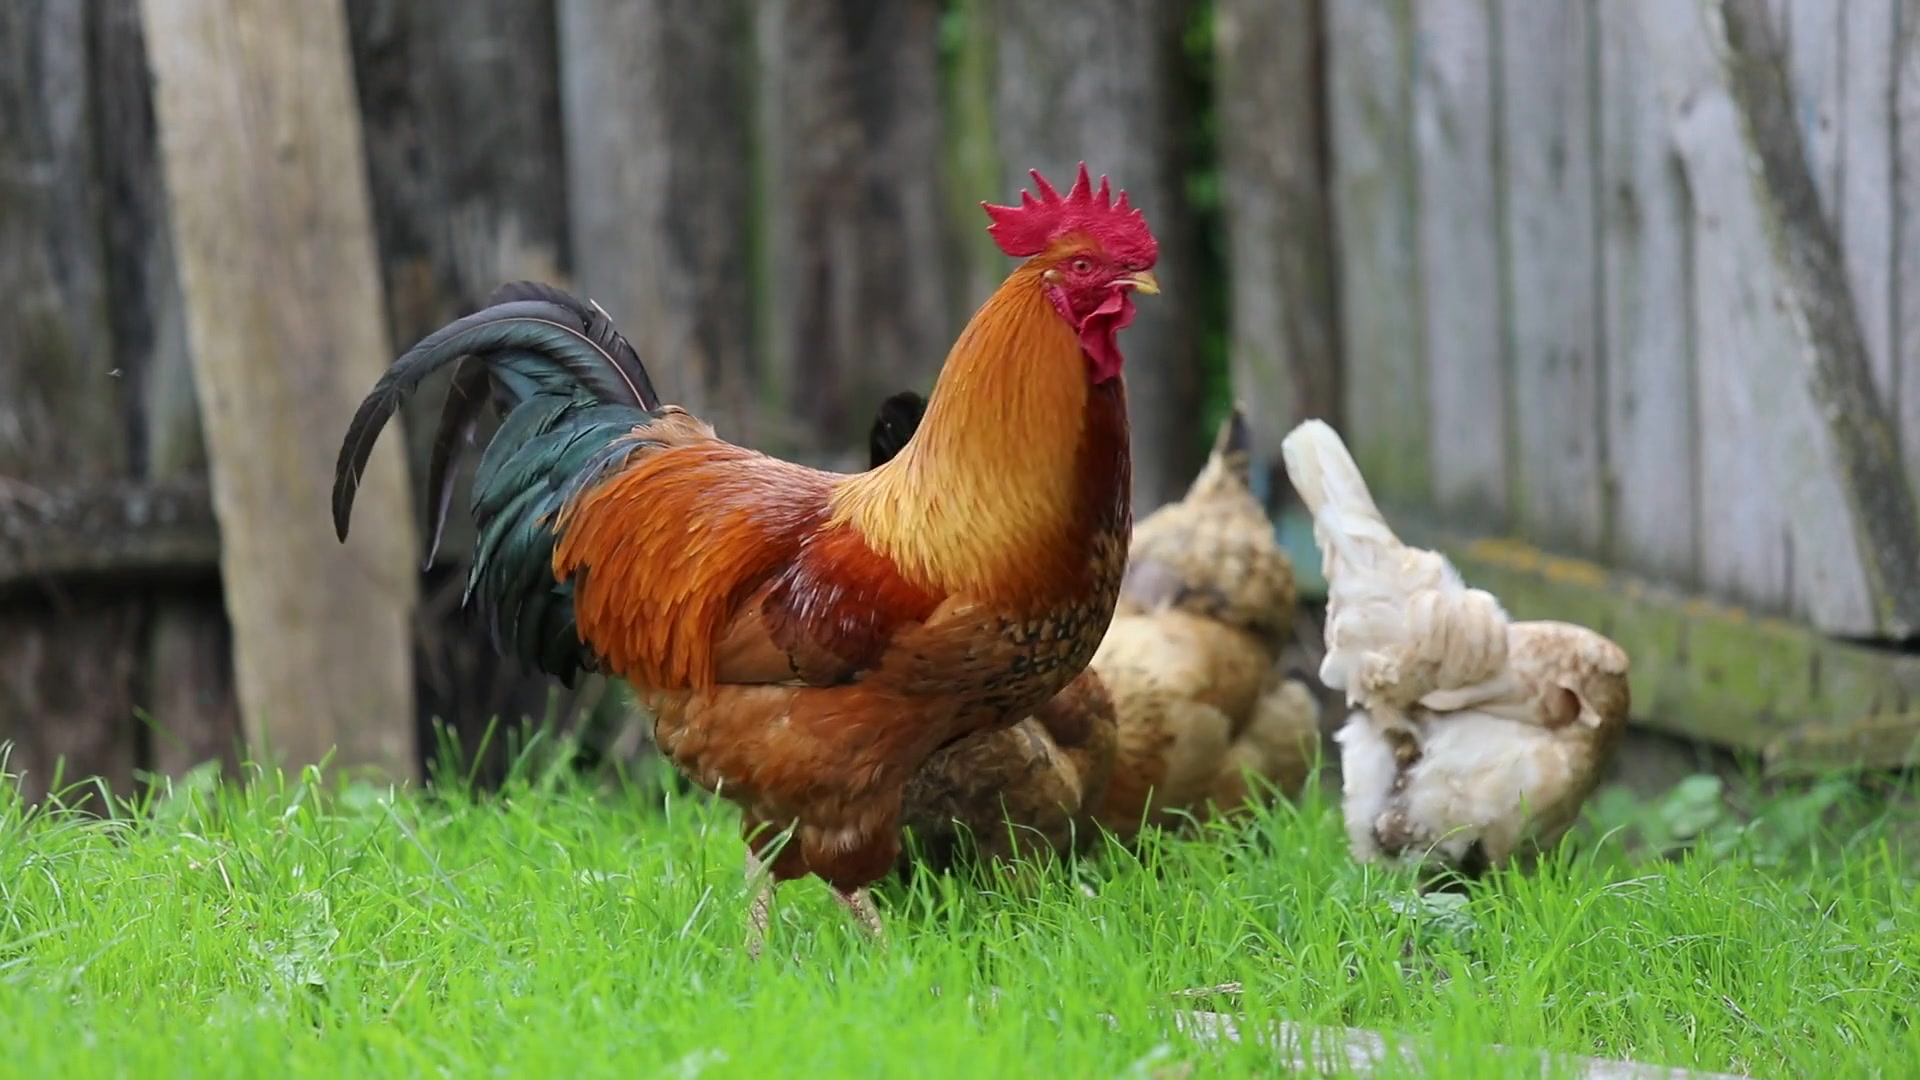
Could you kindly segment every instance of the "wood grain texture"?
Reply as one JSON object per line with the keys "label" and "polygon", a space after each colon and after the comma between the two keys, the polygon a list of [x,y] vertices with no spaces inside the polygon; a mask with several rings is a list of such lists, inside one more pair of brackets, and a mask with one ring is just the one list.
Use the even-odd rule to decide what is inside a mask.
{"label": "wood grain texture", "polygon": [[338,0],[289,8],[256,0],[151,0],[142,6],[156,85],[156,112],[194,367],[223,539],[222,575],[234,630],[237,685],[250,747],[296,766],[330,755],[338,766],[372,766],[398,778],[416,775],[410,640],[416,544],[400,444],[379,446],[361,486],[361,527],[344,546],[325,527],[331,453],[347,416],[390,359],[343,6]]}
{"label": "wood grain texture", "polygon": [[1423,44],[1412,97],[1418,186],[1421,320],[1429,385],[1432,491],[1437,507],[1494,531],[1507,525],[1511,464],[1509,419],[1517,404],[1508,400],[1507,283],[1502,275],[1500,233],[1501,189],[1493,3],[1488,0],[1440,0],[1413,5],[1414,29]]}
{"label": "wood grain texture", "polygon": [[1891,45],[1897,38],[1897,0],[1841,0],[1844,16],[1840,26],[1845,74],[1840,102],[1842,143],[1833,221],[1877,392],[1883,401],[1891,401],[1896,391],[1893,327],[1895,228],[1894,142],[1895,50]]}
{"label": "wood grain texture", "polygon": [[[132,453],[122,414],[125,401],[113,358],[102,190],[99,181],[87,6],[58,2],[23,2],[0,6],[0,502],[19,504],[55,480],[110,481],[125,474]],[[69,780],[96,774],[126,794],[132,777],[133,654],[138,622],[126,606],[56,588],[8,602],[0,623],[0,744],[14,744],[5,770],[26,776],[21,786],[30,799],[44,795],[62,764]]]}
{"label": "wood grain texture", "polygon": [[1782,46],[1795,120],[1824,216],[1840,242],[1847,286],[1852,291],[1878,392],[1889,396],[1894,392],[1892,330],[1893,191],[1892,147],[1893,141],[1895,0],[1785,0],[1769,22]]}
{"label": "wood grain texture", "polygon": [[1815,409],[1807,378],[1805,329],[1789,315],[1787,281],[1761,192],[1757,162],[1715,38],[1719,14],[1703,2],[1689,20],[1674,20],[1667,5],[1644,0],[1634,8],[1675,150],[1692,193],[1693,307],[1698,362],[1699,534],[1702,585],[1721,597],[1770,611],[1797,613],[1827,627],[1862,624],[1872,611],[1850,515],[1836,469],[1831,430]]}
{"label": "wood grain texture", "polygon": [[85,485],[59,485],[12,481],[0,489],[0,592],[57,584],[59,579],[86,579],[127,590],[129,602],[137,601],[143,579],[197,579],[204,583],[215,580],[220,548],[218,529],[205,479],[152,483],[114,481]]}
{"label": "wood grain texture", "polygon": [[983,226],[980,192],[993,192],[992,199],[1003,198],[1001,161],[994,130],[994,104],[996,95],[997,37],[994,31],[994,11],[998,0],[948,0],[940,31],[943,60],[942,102],[945,124],[946,199],[950,248],[956,258],[957,276],[950,300],[950,318],[960,326],[1006,277],[1006,261]]}
{"label": "wood grain texture", "polygon": [[1296,423],[1309,417],[1338,422],[1340,410],[1339,365],[1329,205],[1324,173],[1325,101],[1320,78],[1320,4],[1304,0],[1220,0],[1214,11],[1217,104],[1229,299],[1231,362],[1235,396],[1245,404],[1257,464],[1277,470],[1279,442]]}
{"label": "wood grain texture", "polygon": [[1180,0],[1092,0],[1072,7],[1001,0],[995,10],[997,88],[994,117],[1004,187],[993,198],[1011,202],[1034,167],[1057,183],[1070,182],[1077,162],[1084,159],[1093,174],[1107,173],[1144,213],[1161,246],[1157,274],[1165,292],[1140,301],[1137,318],[1124,337],[1133,439],[1135,512],[1140,515],[1180,495],[1202,461],[1204,441],[1196,430],[1200,392],[1195,298],[1191,295],[1195,237],[1185,209],[1180,113],[1173,76],[1189,6]]}
{"label": "wood grain texture", "polygon": [[1430,496],[1428,390],[1419,313],[1422,309],[1411,121],[1413,54],[1410,0],[1326,0],[1332,206],[1338,259],[1339,336],[1347,363],[1343,382],[1345,434],[1373,490],[1385,503],[1423,501]]}
{"label": "wood grain texture", "polygon": [[1701,558],[1697,520],[1701,494],[1698,471],[1696,369],[1691,240],[1695,197],[1672,144],[1667,112],[1659,96],[1659,80],[1637,12],[1629,5],[1598,4],[1601,109],[1599,193],[1602,221],[1599,255],[1603,277],[1603,330],[1607,364],[1606,433],[1611,508],[1608,553],[1648,574],[1682,585],[1696,582]]}
{"label": "wood grain texture", "polygon": [[[928,389],[960,326],[950,304],[952,259],[939,168],[943,135],[939,101],[938,30],[941,5],[933,0],[770,0],[755,7],[759,137],[764,168],[758,193],[767,271],[758,282],[766,322],[762,371],[773,412],[792,421],[796,451],[844,451],[884,397],[900,388]],[[988,188],[972,193],[976,201],[1003,195]],[[984,233],[985,219],[975,207],[973,226]]]}
{"label": "wood grain texture", "polygon": [[1904,460],[1910,476],[1920,476],[1920,0],[1901,0],[1897,12],[1894,134],[1895,256],[1895,374],[1894,413],[1899,430]]}
{"label": "wood grain texture", "polygon": [[1505,180],[1505,259],[1515,288],[1526,291],[1508,307],[1513,369],[1513,499],[1516,521],[1533,537],[1565,551],[1594,552],[1604,536],[1606,455],[1601,421],[1604,386],[1596,232],[1594,125],[1594,42],[1590,5],[1577,0],[1499,5],[1499,33]]}
{"label": "wood grain texture", "polygon": [[755,371],[750,367],[752,262],[749,241],[751,150],[748,89],[749,25],[744,4],[682,0],[637,4],[605,0],[558,0],[561,91],[572,261],[579,291],[599,302],[641,351],[663,395],[712,423],[724,439],[779,450],[783,432],[769,429],[770,411],[756,409]]}
{"label": "wood grain texture", "polygon": [[1723,67],[1740,112],[1757,183],[1755,187],[1794,330],[1805,334],[1806,392],[1825,435],[1826,467],[1841,496],[1855,544],[1855,564],[1865,579],[1866,611],[1847,611],[1835,597],[1815,596],[1812,612],[1817,625],[1831,632],[1906,637],[1920,631],[1920,523],[1911,482],[1901,463],[1893,426],[1874,386],[1871,351],[1860,308],[1847,284],[1842,240],[1823,213],[1809,157],[1800,138],[1792,92],[1783,74],[1782,45],[1772,32],[1762,0],[1721,0],[1716,28],[1724,32]]}
{"label": "wood grain texture", "polygon": [[[217,761],[230,770],[238,764],[241,733],[231,653],[231,635],[218,584],[219,536],[207,484],[208,464],[187,339],[185,312],[159,155],[152,77],[139,7],[135,0],[116,0],[94,6],[93,46],[101,181],[106,192],[105,232],[115,356],[133,400],[127,410],[134,472],[144,483],[119,504],[123,524],[83,527],[90,542],[39,546],[44,551],[108,551],[136,539],[153,555],[152,540],[168,537],[161,549],[195,562],[153,568],[187,576],[178,588],[144,581],[142,641],[136,646],[135,699],[141,726],[135,749],[141,768],[174,777],[203,762]],[[180,496],[172,513],[145,494]],[[102,568],[124,575],[134,568],[124,566]]]}

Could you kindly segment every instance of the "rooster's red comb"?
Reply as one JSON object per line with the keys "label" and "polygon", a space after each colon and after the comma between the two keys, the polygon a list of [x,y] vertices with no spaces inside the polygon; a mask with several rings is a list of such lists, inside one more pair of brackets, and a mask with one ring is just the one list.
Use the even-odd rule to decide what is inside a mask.
{"label": "rooster's red comb", "polygon": [[1111,257],[1148,268],[1157,260],[1157,244],[1140,210],[1129,207],[1127,193],[1122,189],[1114,199],[1107,176],[1101,175],[1097,190],[1092,187],[1085,162],[1080,162],[1075,183],[1064,197],[1036,170],[1029,170],[1040,196],[1022,190],[1019,206],[981,205],[991,219],[989,233],[1004,254],[1021,259],[1042,253],[1056,238],[1071,232],[1083,232],[1093,237]]}

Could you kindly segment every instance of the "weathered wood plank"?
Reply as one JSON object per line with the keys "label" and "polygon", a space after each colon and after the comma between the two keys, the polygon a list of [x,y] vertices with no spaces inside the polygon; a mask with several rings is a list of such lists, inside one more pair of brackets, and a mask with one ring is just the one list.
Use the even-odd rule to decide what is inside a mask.
{"label": "weathered wood plank", "polygon": [[[240,731],[229,631],[218,582],[218,533],[207,484],[207,461],[193,384],[181,294],[161,169],[144,30],[136,0],[113,0],[96,6],[93,46],[102,184],[111,195],[104,210],[115,354],[125,384],[137,399],[131,448],[136,473],[155,485],[152,496],[185,499],[175,514],[129,512],[142,504],[129,501],[112,522],[73,535],[68,542],[34,542],[32,550],[72,554],[139,542],[146,557],[142,575],[186,574],[198,582],[148,592],[143,637],[137,647],[134,697],[144,732],[137,755],[142,768],[174,777],[207,760],[237,766]],[[154,566],[156,531],[171,535],[173,565]],[[151,509],[165,508],[150,496]]]}
{"label": "weathered wood plank", "polygon": [[1762,0],[1722,0],[1715,28],[1724,31],[1726,48],[1719,50],[1757,170],[1755,191],[1769,228],[1772,255],[1781,273],[1794,330],[1805,334],[1807,349],[1799,355],[1812,363],[1803,380],[1829,448],[1828,479],[1842,495],[1856,546],[1854,561],[1865,578],[1867,611],[1839,616],[1836,601],[1818,593],[1811,598],[1815,623],[1832,632],[1906,637],[1920,631],[1920,519],[1910,481],[1902,465],[1893,427],[1875,389],[1870,351],[1859,307],[1847,285],[1841,241],[1824,216],[1795,120],[1792,96],[1782,74],[1783,61]]}
{"label": "weathered wood plank", "polygon": [[[1441,1074],[1436,1063],[1466,1064],[1459,1056],[1451,1056],[1422,1039],[1351,1027],[1318,1025],[1285,1020],[1257,1022],[1233,1014],[1207,1011],[1180,1011],[1173,1014],[1175,1028],[1199,1044],[1251,1042],[1274,1054],[1274,1065],[1297,1073],[1359,1077]],[[1529,1073],[1583,1080],[1752,1080],[1743,1075],[1664,1066],[1626,1060],[1608,1059],[1492,1044],[1474,1050],[1474,1061],[1505,1060]]]}
{"label": "weathered wood plank", "polygon": [[1920,0],[1900,0],[1895,39],[1897,58],[1894,125],[1895,261],[1895,414],[1909,476],[1920,476]]}
{"label": "weathered wood plank", "polygon": [[[1414,27],[1422,45],[1413,93],[1418,185],[1421,318],[1428,378],[1433,497],[1438,507],[1489,531],[1506,527],[1512,453],[1508,375],[1510,360],[1504,323],[1508,303],[1500,243],[1501,181],[1496,175],[1500,112],[1495,101],[1494,5],[1488,0],[1435,0],[1413,5]],[[1522,282],[1531,302],[1531,282]]]}
{"label": "weathered wood plank", "polygon": [[1896,393],[1892,308],[1895,236],[1893,151],[1894,143],[1895,56],[1890,43],[1896,40],[1898,0],[1843,0],[1843,92],[1840,102],[1842,142],[1834,224],[1876,388],[1883,402],[1892,402]]}
{"label": "weathered wood plank", "polygon": [[1893,71],[1896,0],[1790,0],[1783,9],[1784,23],[1769,21],[1780,30],[1795,119],[1824,215],[1840,242],[1848,286],[1852,288],[1878,391],[1890,398],[1894,391],[1891,330],[1893,222],[1892,145]]}
{"label": "weathered wood plank", "polygon": [[[1320,5],[1310,0],[1218,0],[1214,12],[1216,100],[1229,285],[1230,347],[1235,395],[1246,405],[1257,460],[1270,470],[1278,468],[1280,439],[1300,420],[1316,417],[1338,422],[1340,399],[1329,206],[1323,166],[1325,100],[1320,79]],[[1282,493],[1290,488],[1282,482],[1271,489]]]}
{"label": "weathered wood plank", "polygon": [[[91,83],[94,67],[88,50],[88,6],[31,1],[0,5],[0,501],[54,481],[107,482],[124,474],[130,457],[114,363]],[[57,592],[9,601],[0,624],[0,743],[15,743],[8,770],[27,774],[23,789],[30,799],[44,795],[61,757],[69,780],[97,774],[124,795],[130,786],[133,764],[131,658],[138,622],[124,603]]]}
{"label": "weathered wood plank", "polygon": [[993,29],[995,0],[948,0],[941,26],[941,44],[944,57],[943,110],[946,121],[946,197],[950,248],[956,257],[959,275],[949,303],[952,325],[962,325],[1006,276],[1007,262],[981,224],[981,200],[1000,197],[1002,169],[994,131],[994,110],[997,37]]}
{"label": "weathered wood plank", "polygon": [[1183,213],[1183,150],[1174,75],[1189,4],[1172,0],[1097,0],[1069,6],[1000,0],[993,19],[998,42],[995,124],[1005,187],[988,198],[1012,200],[1033,167],[1057,181],[1070,178],[1082,158],[1093,172],[1108,174],[1145,213],[1160,243],[1159,277],[1166,292],[1140,301],[1137,318],[1125,337],[1133,441],[1136,514],[1182,494],[1202,461],[1204,442],[1196,434],[1200,400],[1193,226]]}
{"label": "weathered wood plank", "polygon": [[347,0],[371,182],[370,190],[395,343],[406,345],[476,308],[497,285],[514,279],[559,280],[564,259],[567,220],[554,6],[550,0]]}
{"label": "weathered wood plank", "polygon": [[152,485],[130,480],[68,487],[40,487],[17,481],[0,487],[0,590],[41,584],[55,578],[76,577],[111,578],[123,587],[146,577],[211,577],[218,564],[221,543],[205,479]]}
{"label": "weathered wood plank", "polygon": [[1591,5],[1571,0],[1499,6],[1503,158],[1506,179],[1504,259],[1517,296],[1507,308],[1513,352],[1514,438],[1512,443],[1515,517],[1528,535],[1568,551],[1597,552],[1605,533],[1603,391],[1595,193],[1594,48]]}
{"label": "weathered wood plank", "polygon": [[1629,5],[1602,3],[1596,6],[1602,106],[1600,140],[1601,257],[1607,398],[1605,403],[1611,513],[1608,553],[1615,561],[1677,584],[1695,584],[1701,559],[1697,518],[1700,505],[1691,236],[1694,198],[1672,144],[1667,114],[1658,94],[1659,82],[1636,11]]}
{"label": "weathered wood plank", "polygon": [[1808,358],[1817,356],[1784,254],[1775,241],[1783,229],[1778,205],[1769,199],[1741,106],[1732,93],[1719,34],[1724,21],[1713,0],[1695,5],[1691,19],[1676,19],[1669,4],[1641,0],[1634,9],[1692,200],[1693,306],[1698,364],[1699,534],[1702,585],[1717,595],[1771,612],[1796,614],[1828,630],[1870,633],[1875,621],[1835,445],[1836,431],[1814,406]]}
{"label": "weathered wood plank", "polygon": [[714,424],[723,437],[771,450],[789,449],[796,441],[773,409],[758,409],[751,350],[750,163],[747,12],[740,3],[673,0],[644,4],[599,0],[559,0],[559,42],[571,249],[576,281],[583,292],[597,299],[642,351],[663,394]]}
{"label": "weathered wood plank", "polygon": [[[1692,201],[1688,230],[1693,251],[1691,307],[1696,333],[1699,506],[1697,512],[1702,586],[1720,595],[1780,612],[1791,605],[1787,484],[1772,475],[1782,431],[1768,432],[1771,423],[1801,435],[1807,428],[1786,425],[1796,393],[1782,380],[1749,376],[1749,365],[1769,371],[1791,370],[1770,342],[1784,340],[1785,329],[1771,302],[1777,286],[1766,255],[1764,233],[1751,195],[1738,112],[1716,66],[1702,4],[1680,20],[1663,0],[1641,0],[1632,11],[1647,49],[1648,73],[1657,82],[1662,113]],[[1829,544],[1822,549],[1830,556],[1848,549]],[[1803,486],[1808,478],[1804,467],[1795,478]]]}
{"label": "weathered wood plank", "polygon": [[[938,165],[942,149],[938,62],[938,0],[768,0],[755,7],[762,181],[758,192],[767,270],[759,282],[767,318],[763,369],[778,413],[794,420],[801,445],[815,452],[844,453],[883,398],[903,387],[928,389],[957,332],[951,309],[947,224]],[[984,189],[975,200],[999,195]]]}
{"label": "weathered wood plank", "polygon": [[1344,352],[1344,413],[1354,455],[1378,495],[1388,503],[1423,502],[1430,496],[1428,386],[1419,316],[1421,309],[1411,107],[1413,59],[1410,0],[1326,0],[1332,209],[1338,258],[1339,336]]}
{"label": "weathered wood plank", "polygon": [[1795,99],[1796,119],[1823,204],[1830,207],[1840,188],[1844,135],[1840,113],[1846,69],[1844,21],[1849,0],[1768,0],[1770,23],[1785,50],[1786,70]]}
{"label": "weathered wood plank", "polygon": [[416,773],[410,640],[416,546],[400,440],[384,440],[359,487],[357,529],[345,546],[333,538],[326,519],[333,453],[346,419],[393,354],[386,334],[343,7],[338,1],[287,7],[258,0],[149,0],[142,6],[156,80],[156,109],[198,393],[212,457],[215,502],[223,533],[223,578],[235,635],[235,668],[250,745],[296,766],[336,753],[339,766],[373,766],[402,778]]}

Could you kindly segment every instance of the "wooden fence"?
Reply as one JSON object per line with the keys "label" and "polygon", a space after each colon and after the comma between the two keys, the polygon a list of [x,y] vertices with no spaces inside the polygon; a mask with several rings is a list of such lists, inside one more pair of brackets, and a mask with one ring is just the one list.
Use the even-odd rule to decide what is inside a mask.
{"label": "wooden fence", "polygon": [[1903,638],[1920,629],[1920,529],[1909,474],[1920,458],[1920,140],[1920,9],[1888,0],[1605,0],[1329,0],[1329,74],[1350,423],[1370,467],[1395,499],[1432,506],[1487,533],[1511,530],[1536,542],[1849,636]]}
{"label": "wooden fence", "polygon": [[[1206,107],[1205,4],[1104,0],[1066,10],[1001,0],[654,0],[330,0],[289,13],[271,0],[27,0],[0,11],[0,594],[0,738],[37,793],[63,757],[68,778],[99,774],[122,791],[136,772],[236,757],[243,741],[304,762],[337,744],[340,761],[411,774],[437,715],[473,743],[491,715],[544,715],[547,686],[501,666],[456,610],[467,538],[457,525],[418,587],[397,577],[420,542],[396,455],[345,548],[332,540],[323,490],[346,415],[394,351],[475,306],[500,281],[529,275],[570,285],[600,300],[645,353],[665,388],[738,440],[821,463],[858,461],[871,408],[894,388],[926,387],[961,323],[1009,266],[985,239],[978,201],[1012,197],[1031,166],[1059,176],[1083,158],[1128,188],[1163,238],[1164,301],[1142,307],[1132,346],[1139,497],[1149,505],[1177,492],[1199,462],[1205,293],[1218,286],[1210,218],[1185,197],[1206,152],[1190,135]],[[412,423],[407,455],[419,475],[430,424]]]}
{"label": "wooden fence", "polygon": [[[57,760],[115,785],[265,743],[302,762],[337,744],[343,761],[412,774],[438,716],[472,746],[490,717],[546,714],[546,684],[502,666],[457,609],[468,537],[459,514],[438,562],[413,581],[403,558],[419,548],[402,457],[418,476],[430,425],[411,422],[348,546],[333,542],[323,493],[345,416],[385,361],[513,277],[552,279],[598,298],[646,354],[665,388],[739,440],[820,463],[853,464],[872,405],[896,387],[926,386],[959,325],[1008,267],[984,236],[978,201],[1012,197],[1030,165],[1058,175],[1083,158],[1127,187],[1161,235],[1165,286],[1130,333],[1139,505],[1148,509],[1185,485],[1226,388],[1250,404],[1263,454],[1303,415],[1337,419],[1391,506],[1465,537],[1513,536],[1601,564],[1564,580],[1621,571],[1848,636],[1903,639],[1920,623],[1920,536],[1907,472],[1920,462],[1920,325],[1910,309],[1920,257],[1920,122],[1920,14],[1892,0],[1097,0],[1066,6],[1011,0],[324,0],[293,15],[270,0],[27,0],[0,6],[0,737],[39,792]],[[1636,696],[1659,726],[1751,746],[1825,708],[1904,717],[1920,678],[1827,641],[1787,651],[1801,680],[1690,695],[1665,654],[1684,655],[1690,607],[1669,606],[1668,639],[1636,639]],[[1750,661],[1744,637],[1707,674]]]}

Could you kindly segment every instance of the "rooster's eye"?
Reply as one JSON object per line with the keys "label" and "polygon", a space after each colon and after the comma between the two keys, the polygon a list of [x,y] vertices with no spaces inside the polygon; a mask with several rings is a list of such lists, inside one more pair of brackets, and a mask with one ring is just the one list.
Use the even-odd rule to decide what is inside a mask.
{"label": "rooster's eye", "polygon": [[1080,258],[1073,261],[1071,268],[1075,273],[1082,274],[1089,273],[1092,269],[1092,265],[1089,259],[1084,258]]}

